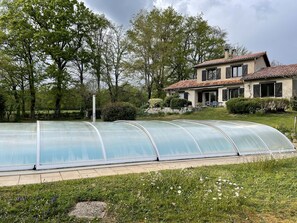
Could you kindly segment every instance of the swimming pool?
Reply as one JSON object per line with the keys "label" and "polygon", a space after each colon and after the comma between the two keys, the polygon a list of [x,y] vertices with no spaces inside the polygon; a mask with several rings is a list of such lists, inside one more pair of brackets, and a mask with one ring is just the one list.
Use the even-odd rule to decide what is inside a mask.
{"label": "swimming pool", "polygon": [[260,154],[290,152],[295,152],[295,148],[288,138],[274,128],[264,125],[255,123],[238,121],[219,121],[176,120],[172,121],[133,121],[99,122],[93,123],[89,122],[51,121],[38,121],[34,123],[0,123],[0,171],[15,170],[48,169],[120,163],[185,159]]}

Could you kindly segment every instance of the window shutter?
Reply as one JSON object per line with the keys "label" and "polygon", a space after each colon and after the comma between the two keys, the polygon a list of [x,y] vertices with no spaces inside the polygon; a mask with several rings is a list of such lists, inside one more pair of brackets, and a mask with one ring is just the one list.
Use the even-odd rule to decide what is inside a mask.
{"label": "window shutter", "polygon": [[216,79],[221,79],[221,68],[217,68],[216,73]]}
{"label": "window shutter", "polygon": [[222,91],[223,97],[223,101],[227,101],[228,99],[228,90],[226,89]]}
{"label": "window shutter", "polygon": [[255,98],[260,97],[260,84],[256,84],[258,85],[253,85],[253,97]]}
{"label": "window shutter", "polygon": [[242,75],[247,75],[248,73],[248,65],[243,65],[242,68]]}
{"label": "window shutter", "polygon": [[202,81],[206,81],[206,75],[207,71],[206,70],[202,70]]}
{"label": "window shutter", "polygon": [[282,83],[275,83],[275,97],[282,97]]}
{"label": "window shutter", "polygon": [[239,97],[244,97],[244,88],[239,88]]}
{"label": "window shutter", "polygon": [[226,79],[229,78],[231,78],[231,67],[226,67]]}

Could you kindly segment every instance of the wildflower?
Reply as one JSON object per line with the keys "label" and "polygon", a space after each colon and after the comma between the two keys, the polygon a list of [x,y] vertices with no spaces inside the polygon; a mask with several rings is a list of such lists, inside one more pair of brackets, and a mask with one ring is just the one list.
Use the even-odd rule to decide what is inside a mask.
{"label": "wildflower", "polygon": [[173,190],[173,187],[170,187],[170,190]]}
{"label": "wildflower", "polygon": [[181,189],[181,186],[178,186],[178,189]]}
{"label": "wildflower", "polygon": [[215,197],[213,197],[213,200],[217,200],[217,198]]}
{"label": "wildflower", "polygon": [[218,193],[219,198],[221,195],[222,197],[222,193]]}
{"label": "wildflower", "polygon": [[181,194],[181,190],[178,190],[177,193],[180,194]]}
{"label": "wildflower", "polygon": [[238,197],[239,197],[239,193],[237,192],[235,192],[235,196]]}
{"label": "wildflower", "polygon": [[200,181],[203,182],[203,178],[201,177],[200,176]]}

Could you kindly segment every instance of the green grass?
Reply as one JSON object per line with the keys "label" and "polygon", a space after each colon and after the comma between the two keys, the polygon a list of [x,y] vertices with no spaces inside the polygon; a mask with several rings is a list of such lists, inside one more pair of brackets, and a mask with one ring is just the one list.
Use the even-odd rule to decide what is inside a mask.
{"label": "green grass", "polygon": [[[76,219],[67,215],[76,202],[83,201],[105,201],[108,206],[108,217],[101,222],[297,222],[297,164],[297,158],[261,161],[253,163],[234,165],[216,166],[163,171],[140,174],[132,174],[97,178],[31,185],[0,188],[1,197],[0,204],[0,222],[90,222],[83,219]],[[93,221],[98,222],[98,219]]]}
{"label": "green grass", "polygon": [[290,111],[283,113],[259,114],[251,114],[239,115],[229,114],[225,108],[221,107],[219,108],[205,108],[201,111],[195,112],[188,114],[179,115],[174,114],[170,115],[155,115],[145,116],[139,117],[139,119],[146,120],[167,120],[182,119],[205,120],[236,120],[256,122],[258,123],[265,124],[284,131],[292,131],[294,126],[294,117],[297,116],[297,112],[293,111],[294,112]]}

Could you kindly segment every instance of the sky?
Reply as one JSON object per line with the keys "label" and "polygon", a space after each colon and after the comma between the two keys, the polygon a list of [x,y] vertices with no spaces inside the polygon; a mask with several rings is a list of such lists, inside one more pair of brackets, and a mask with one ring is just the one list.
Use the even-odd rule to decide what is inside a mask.
{"label": "sky", "polygon": [[227,32],[227,42],[233,45],[245,46],[251,52],[259,52],[266,51],[271,62],[274,61],[284,65],[297,63],[297,0],[250,0],[246,1],[240,0],[83,0],[88,7],[95,12],[103,14],[110,20],[118,24],[129,28],[131,19],[142,9],[149,10],[155,7],[164,9],[170,6],[180,13],[184,15],[196,16],[202,13],[203,20],[207,20],[209,25],[218,27]]}

